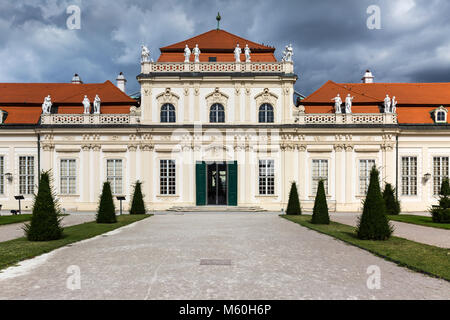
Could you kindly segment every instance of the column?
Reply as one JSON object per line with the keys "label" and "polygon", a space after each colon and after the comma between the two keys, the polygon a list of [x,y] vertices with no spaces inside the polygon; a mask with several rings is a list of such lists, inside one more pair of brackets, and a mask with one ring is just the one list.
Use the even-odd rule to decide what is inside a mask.
{"label": "column", "polygon": [[353,145],[346,145],[345,148],[345,162],[346,166],[345,175],[345,204],[347,205],[351,204],[352,200],[352,187],[354,183],[353,174],[354,168],[353,159],[352,154],[353,156]]}
{"label": "column", "polygon": [[[130,162],[126,165],[128,166],[129,178],[128,180],[129,182],[127,187],[129,187],[135,184],[136,180],[136,166],[137,168],[136,154],[137,146],[135,145],[128,145],[129,161]],[[124,192],[127,189],[127,188],[124,188]]]}
{"label": "column", "polygon": [[346,183],[345,182],[345,156],[343,151],[344,147],[343,145],[334,145],[335,153],[335,184],[336,206],[336,212],[339,206],[345,202],[344,193]]}
{"label": "column", "polygon": [[93,189],[91,195],[90,202],[97,202],[98,199],[101,192],[102,185],[103,183],[100,170],[102,169],[104,170],[105,164],[100,163],[100,152],[101,148],[100,145],[93,145],[91,155],[91,167],[95,170],[92,170],[92,174],[90,175],[91,179],[91,184]]}
{"label": "column", "polygon": [[82,147],[81,160],[80,168],[82,176],[81,184],[79,184],[80,191],[81,201],[86,202],[90,202],[89,195],[90,197],[91,190],[90,175],[91,166],[89,162],[90,149],[90,145],[83,145]]}

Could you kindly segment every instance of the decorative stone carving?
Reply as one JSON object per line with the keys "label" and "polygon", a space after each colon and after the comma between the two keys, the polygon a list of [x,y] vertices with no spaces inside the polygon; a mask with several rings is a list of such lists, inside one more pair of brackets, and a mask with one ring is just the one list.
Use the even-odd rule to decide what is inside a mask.
{"label": "decorative stone carving", "polygon": [[391,113],[391,100],[388,94],[386,94],[386,96],[384,100],[384,112],[387,113]]}
{"label": "decorative stone carving", "polygon": [[338,152],[343,151],[345,146],[342,144],[338,144],[334,145],[334,148],[336,152]]}
{"label": "decorative stone carving", "polygon": [[283,56],[282,61],[287,62],[292,62],[293,52],[292,44],[288,44],[290,45],[286,46],[284,51],[283,52]]}
{"label": "decorative stone carving", "polygon": [[257,108],[264,103],[268,103],[272,105],[275,109],[277,103],[278,97],[277,95],[271,92],[270,92],[268,88],[265,88],[262,92],[256,95],[255,97]]}
{"label": "decorative stone carving", "polygon": [[339,94],[336,94],[338,95],[330,100],[334,100],[335,104],[334,103],[335,113],[340,115],[341,111],[342,100]]}
{"label": "decorative stone carving", "polygon": [[392,104],[391,113],[395,114],[396,113],[396,109],[397,101],[395,96],[393,96],[392,100]]}
{"label": "decorative stone carving", "polygon": [[156,96],[156,101],[157,99],[159,108],[161,108],[163,104],[169,103],[173,105],[177,111],[178,109],[178,102],[180,98],[177,94],[173,93],[170,88],[166,88],[164,92]]}
{"label": "decorative stone carving", "polygon": [[199,63],[200,62],[199,57],[201,53],[200,48],[199,50],[198,45],[197,43],[195,47],[192,51],[193,55],[194,53],[194,59],[195,57],[194,61],[195,63]]}
{"label": "decorative stone carving", "polygon": [[42,113],[45,114],[50,114],[51,112],[51,105],[52,107],[51,97],[49,94],[48,96],[44,98],[44,101],[42,105]]}
{"label": "decorative stone carving", "polygon": [[351,96],[350,95],[349,93],[345,99],[345,112],[348,113],[352,113],[352,100],[355,98]]}
{"label": "decorative stone carving", "polygon": [[239,44],[237,44],[234,50],[234,52],[235,62],[238,63],[240,62],[240,56],[242,52],[241,47],[240,49]]}
{"label": "decorative stone carving", "polygon": [[245,62],[251,62],[251,57],[250,55],[251,51],[249,47],[248,48],[248,44],[247,43],[244,49],[245,59],[246,59]]}
{"label": "decorative stone carving", "polygon": [[218,103],[223,105],[225,109],[225,114],[227,110],[227,105],[229,97],[229,96],[224,93],[221,92],[217,86],[214,91],[215,92],[213,92],[209,94],[205,97],[208,108],[215,103]]}

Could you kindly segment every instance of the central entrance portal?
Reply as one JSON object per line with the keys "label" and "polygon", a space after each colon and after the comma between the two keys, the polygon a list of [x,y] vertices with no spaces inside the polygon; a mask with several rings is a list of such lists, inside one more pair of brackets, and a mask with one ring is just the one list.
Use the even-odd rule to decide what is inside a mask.
{"label": "central entrance portal", "polygon": [[196,205],[199,206],[209,205],[214,206],[220,205],[237,206],[238,200],[238,195],[237,191],[238,187],[238,166],[237,161],[228,161],[214,162],[196,161]]}
{"label": "central entrance portal", "polygon": [[227,205],[227,165],[224,163],[213,163],[211,164],[207,164],[207,205]]}

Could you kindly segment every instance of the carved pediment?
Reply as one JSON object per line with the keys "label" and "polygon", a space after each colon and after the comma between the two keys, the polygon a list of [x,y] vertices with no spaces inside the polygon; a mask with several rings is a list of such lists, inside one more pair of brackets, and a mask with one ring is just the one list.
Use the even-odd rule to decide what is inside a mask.
{"label": "carved pediment", "polygon": [[224,106],[226,106],[229,96],[219,90],[219,88],[215,88],[214,92],[213,92],[209,94],[205,97],[206,100],[208,105],[211,105],[215,103],[219,103],[223,105]]}
{"label": "carved pediment", "polygon": [[178,101],[180,98],[177,94],[173,93],[170,88],[166,88],[164,92],[156,96],[156,98],[159,103],[159,104],[170,103],[174,105],[176,105]]}
{"label": "carved pediment", "polygon": [[258,106],[259,106],[264,103],[269,103],[275,108],[278,97],[277,95],[271,92],[270,92],[268,88],[265,88],[262,92],[256,95],[255,98],[257,105]]}

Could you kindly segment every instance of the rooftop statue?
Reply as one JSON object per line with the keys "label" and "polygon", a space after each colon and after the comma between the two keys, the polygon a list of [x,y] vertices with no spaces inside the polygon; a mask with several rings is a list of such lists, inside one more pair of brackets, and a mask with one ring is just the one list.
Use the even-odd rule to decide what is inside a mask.
{"label": "rooftop statue", "polygon": [[193,52],[195,58],[194,62],[198,63],[199,61],[200,63],[199,56],[201,52],[199,48],[198,49],[198,45],[197,43],[195,47],[192,51],[192,54]]}
{"label": "rooftop statue", "polygon": [[184,51],[184,55],[185,59],[184,62],[189,62],[191,53],[191,51],[188,46],[189,45],[186,45]]}
{"label": "rooftop statue", "polygon": [[248,48],[248,44],[247,43],[244,49],[245,59],[246,59],[245,62],[251,62],[251,58],[250,55],[251,51],[249,47]]}
{"label": "rooftop statue", "polygon": [[84,107],[84,114],[90,114],[90,101],[86,95],[85,95],[83,100],[82,103]]}
{"label": "rooftop statue", "polygon": [[386,96],[384,100],[384,112],[387,113],[391,113],[391,100],[387,93]]}
{"label": "rooftop statue", "polygon": [[350,95],[349,93],[345,99],[345,112],[348,113],[352,113],[352,100],[355,98],[351,96]]}
{"label": "rooftop statue", "polygon": [[335,102],[335,113],[338,114],[342,113],[341,110],[342,100],[339,94],[336,94],[338,95],[330,100],[332,100],[336,101]]}
{"label": "rooftop statue", "polygon": [[293,52],[292,44],[288,44],[290,45],[286,46],[284,51],[283,52],[283,56],[282,61],[291,62],[292,62]]}
{"label": "rooftop statue", "polygon": [[96,95],[93,103],[94,113],[95,114],[100,114],[100,105],[101,101],[98,95]]}
{"label": "rooftop statue", "polygon": [[241,47],[240,49],[239,44],[237,44],[236,48],[234,50],[235,61],[236,63],[240,62],[240,56],[242,52]]}
{"label": "rooftop statue", "polygon": [[396,108],[397,102],[395,96],[393,96],[392,101],[392,107],[391,111],[392,113],[396,113]]}
{"label": "rooftop statue", "polygon": [[141,62],[149,62],[150,52],[148,48],[144,45],[142,45],[141,48],[142,48],[141,51]]}
{"label": "rooftop statue", "polygon": [[50,114],[51,112],[51,105],[52,107],[51,96],[49,95],[44,98],[44,101],[42,105],[42,113],[45,114]]}

